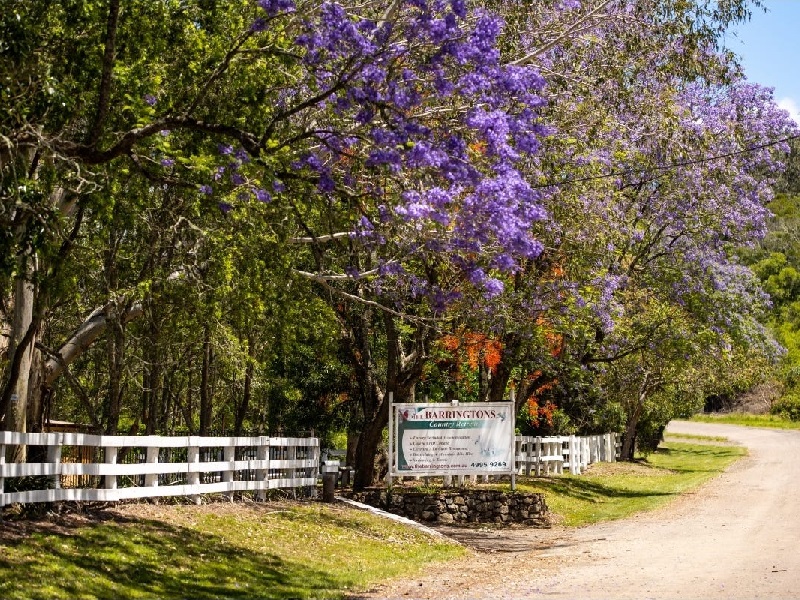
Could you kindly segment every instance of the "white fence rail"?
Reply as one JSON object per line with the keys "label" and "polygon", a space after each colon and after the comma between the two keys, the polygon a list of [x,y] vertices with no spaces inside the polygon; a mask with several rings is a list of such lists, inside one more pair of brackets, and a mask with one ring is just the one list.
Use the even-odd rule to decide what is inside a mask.
{"label": "white fence rail", "polygon": [[566,469],[573,474],[579,474],[591,464],[598,462],[615,462],[619,455],[620,445],[619,434],[609,433],[600,435],[586,436],[567,436],[539,437],[517,436],[515,440],[515,459],[518,474],[534,475],[560,474]]}
{"label": "white fence rail", "polygon": [[[262,495],[269,489],[310,487],[316,485],[320,463],[319,442],[317,438],[158,436],[105,436],[75,433],[52,433],[36,434],[0,431],[0,506],[16,503],[70,501],[115,501],[125,499],[184,495],[199,498],[198,494],[255,491]],[[7,445],[43,446],[46,462],[32,463],[5,463]],[[6,478],[43,477],[42,488],[6,492]]]}

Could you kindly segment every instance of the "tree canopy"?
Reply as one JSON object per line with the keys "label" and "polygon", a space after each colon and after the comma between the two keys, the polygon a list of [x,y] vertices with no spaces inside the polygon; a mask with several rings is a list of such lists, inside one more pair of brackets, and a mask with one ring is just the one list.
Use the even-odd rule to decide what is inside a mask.
{"label": "tree canopy", "polygon": [[[0,161],[2,318],[6,342],[1,412],[6,428],[40,430],[49,416],[89,422],[108,432],[317,431],[327,438],[348,430],[360,487],[372,482],[391,392],[395,398],[502,399],[514,388],[519,408],[538,425],[540,408],[563,415],[560,427],[625,429],[630,452],[638,433],[696,405],[735,352],[774,353],[775,345],[756,319],[767,298],[755,275],[739,261],[739,249],[764,236],[769,203],[796,128],[768,91],[743,79],[735,57],[721,45],[722,33],[759,3],[607,0],[486,1],[434,0],[352,3],[316,0],[110,1],[85,2],[12,0],[0,18]],[[791,287],[790,274],[776,256],[759,271],[772,295]]]}

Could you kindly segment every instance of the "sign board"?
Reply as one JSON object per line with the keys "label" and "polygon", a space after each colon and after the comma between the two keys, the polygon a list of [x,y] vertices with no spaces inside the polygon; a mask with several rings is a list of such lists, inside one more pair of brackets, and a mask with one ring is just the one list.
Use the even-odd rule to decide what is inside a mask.
{"label": "sign board", "polygon": [[480,402],[460,404],[391,404],[390,417],[390,448],[393,452],[389,476],[422,475],[497,475],[514,473],[514,445],[515,419],[513,402],[489,403]]}

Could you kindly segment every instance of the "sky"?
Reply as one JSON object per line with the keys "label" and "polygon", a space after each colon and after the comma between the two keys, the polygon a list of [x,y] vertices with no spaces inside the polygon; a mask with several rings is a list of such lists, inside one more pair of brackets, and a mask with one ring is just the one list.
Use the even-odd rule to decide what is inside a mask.
{"label": "sky", "polygon": [[774,97],[779,106],[789,111],[796,122],[800,123],[800,0],[763,0],[768,12],[758,9],[753,9],[753,16],[749,23],[738,25],[725,39],[726,45],[740,56],[748,80],[774,89]]}

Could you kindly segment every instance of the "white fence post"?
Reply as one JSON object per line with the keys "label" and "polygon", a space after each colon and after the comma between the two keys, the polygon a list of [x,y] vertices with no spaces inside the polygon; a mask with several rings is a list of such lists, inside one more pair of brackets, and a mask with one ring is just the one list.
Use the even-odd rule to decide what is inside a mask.
{"label": "white fence post", "polygon": [[[270,437],[261,436],[257,450],[257,460],[262,461],[269,461],[270,443]],[[268,487],[269,483],[269,468],[261,468],[256,471],[256,481]],[[267,497],[266,487],[258,490],[256,494],[256,499],[259,501],[265,501]]]}
{"label": "white fence post", "polygon": [[[146,451],[146,460],[147,464],[155,464],[159,462],[159,447],[148,447]],[[158,473],[148,473],[145,476],[144,486],[149,487],[158,487]]]}
{"label": "white fence post", "polygon": [[230,489],[234,480],[234,467],[236,446],[234,445],[224,446],[224,461],[229,464],[227,468],[223,473],[223,482],[227,483],[229,490],[225,493],[226,497],[232,501],[234,497],[233,491]]}
{"label": "white fence post", "polygon": [[[199,488],[200,480],[200,473],[196,470],[192,470],[192,466],[200,463],[200,449],[198,445],[193,445],[194,438],[189,436],[189,446],[187,450],[187,461],[188,465],[187,482],[191,487],[196,489]],[[199,494],[195,493],[191,495],[194,502],[197,506],[201,504],[201,498]]]}
{"label": "white fence post", "polygon": [[60,469],[62,454],[63,435],[59,434],[56,439],[54,444],[48,445],[47,452],[47,462],[53,464],[57,465],[55,472],[51,477],[51,480],[53,484],[53,489],[60,489],[61,487]]}
{"label": "white fence post", "polygon": [[[6,463],[6,445],[1,443],[0,444],[0,499],[5,492],[4,487],[4,466]],[[0,506],[5,506],[5,501],[0,501]]]}
{"label": "white fence post", "polygon": [[580,474],[582,471],[585,458],[585,454],[588,447],[585,438],[573,435],[569,437],[571,442],[570,446],[574,448],[575,452],[574,461],[574,465],[570,464],[570,474]]}
{"label": "white fence post", "polygon": [[[296,465],[291,467],[290,474],[290,478],[292,481],[292,497],[296,499],[296,490],[295,483],[300,477],[298,473],[298,469]],[[287,453],[286,460],[290,461],[295,462],[297,458],[297,445],[289,445],[287,448]],[[340,473],[337,473],[337,479],[340,475]]]}
{"label": "white fence post", "polygon": [[[119,447],[105,447],[105,464],[115,465],[117,464]],[[110,473],[105,475],[104,480],[104,485],[106,489],[115,490],[117,489],[117,475]]]}
{"label": "white fence post", "polygon": [[525,472],[526,476],[530,476],[531,470],[531,463],[533,458],[533,454],[534,448],[533,449],[534,441],[534,437],[526,437],[526,463]]}

